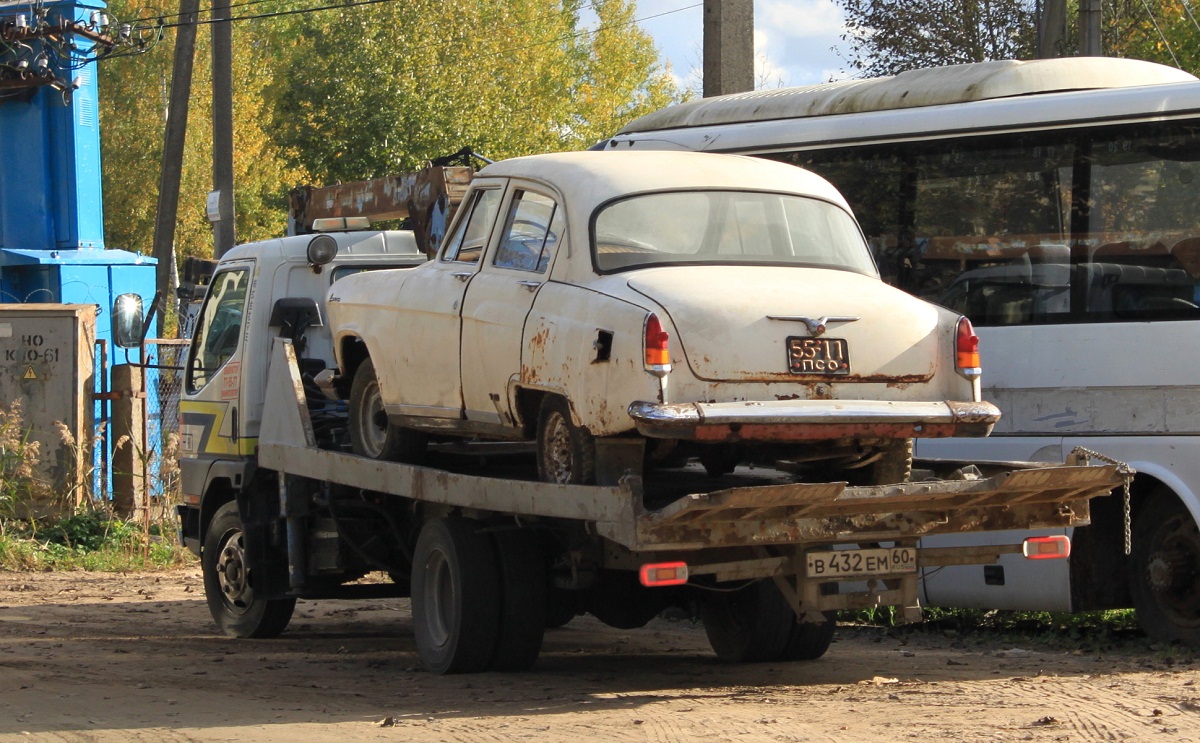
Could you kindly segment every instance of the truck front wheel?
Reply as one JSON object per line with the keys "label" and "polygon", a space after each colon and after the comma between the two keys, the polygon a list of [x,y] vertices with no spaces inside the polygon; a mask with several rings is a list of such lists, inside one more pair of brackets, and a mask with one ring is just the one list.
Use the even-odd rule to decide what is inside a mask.
{"label": "truck front wheel", "polygon": [[217,510],[205,536],[202,554],[202,567],[207,605],[218,627],[227,635],[239,638],[269,638],[278,636],[286,628],[294,611],[295,599],[264,599],[256,596],[252,584],[252,575],[246,559],[244,532],[236,502],[228,502]]}
{"label": "truck front wheel", "polygon": [[1133,524],[1130,563],[1130,590],[1140,626],[1147,634],[1159,640],[1178,641],[1194,645],[1200,644],[1200,531],[1187,508],[1172,492],[1159,491],[1151,496]]}
{"label": "truck front wheel", "polygon": [[417,464],[421,463],[427,447],[426,436],[421,432],[392,425],[388,420],[384,407],[376,373],[371,359],[367,358],[359,366],[355,373],[352,384],[349,405],[349,424],[351,444],[355,453],[372,459]]}

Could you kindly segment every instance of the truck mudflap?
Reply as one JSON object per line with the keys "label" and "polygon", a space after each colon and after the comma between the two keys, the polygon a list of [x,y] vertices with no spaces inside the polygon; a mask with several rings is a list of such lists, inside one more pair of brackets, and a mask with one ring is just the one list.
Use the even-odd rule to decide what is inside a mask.
{"label": "truck mudflap", "polygon": [[931,534],[1018,529],[1069,527],[1090,523],[1089,501],[1123,485],[1127,474],[1120,466],[1062,465],[1012,471],[991,478],[918,482],[890,486],[850,487],[843,483],[761,485],[687,495],[659,509],[645,507],[642,478],[627,474],[614,486],[568,485],[475,476],[398,463],[382,462],[316,447],[295,354],[290,342],[278,338],[273,349],[258,454],[259,465],[295,476],[341,484],[442,505],[521,516],[586,522],[588,529],[633,552],[648,553],[734,547],[801,546],[807,549],[822,545],[897,541],[912,544],[920,537]]}

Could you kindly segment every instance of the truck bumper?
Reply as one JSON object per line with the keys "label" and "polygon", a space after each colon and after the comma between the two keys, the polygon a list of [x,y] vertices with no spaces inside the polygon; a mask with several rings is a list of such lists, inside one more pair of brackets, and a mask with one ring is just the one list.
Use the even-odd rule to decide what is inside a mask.
{"label": "truck bumper", "polygon": [[854,437],[895,438],[981,437],[988,435],[1000,417],[1000,410],[990,403],[945,401],[925,402],[834,400],[783,400],[734,402],[665,404],[635,401],[627,409],[639,432],[646,437],[679,439],[713,443],[745,441],[807,441]]}

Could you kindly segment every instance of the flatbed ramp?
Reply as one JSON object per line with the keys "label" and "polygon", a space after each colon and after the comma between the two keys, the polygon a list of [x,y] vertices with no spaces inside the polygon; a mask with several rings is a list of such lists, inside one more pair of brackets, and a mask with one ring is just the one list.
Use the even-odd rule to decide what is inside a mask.
{"label": "flatbed ramp", "polygon": [[380,461],[317,448],[294,350],[289,342],[279,341],[274,346],[258,452],[259,465],[284,473],[442,505],[531,517],[580,521],[600,535],[634,552],[777,545],[819,545],[910,540],[932,534],[1077,526],[1090,523],[1089,499],[1104,495],[1126,483],[1127,472],[1118,466],[1063,465],[1013,471],[985,479],[944,480],[885,486],[850,487],[843,483],[756,485],[686,495],[653,511],[645,506],[645,483],[640,476],[626,475],[615,485],[565,485],[453,473],[438,469]]}

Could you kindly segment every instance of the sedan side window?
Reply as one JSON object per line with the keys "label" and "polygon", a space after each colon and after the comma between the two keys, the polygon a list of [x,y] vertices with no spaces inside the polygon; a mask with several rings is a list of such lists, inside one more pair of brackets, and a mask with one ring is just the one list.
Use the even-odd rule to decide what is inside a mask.
{"label": "sedan side window", "polygon": [[494,222],[500,201],[501,189],[477,190],[468,215],[457,223],[455,230],[448,239],[443,254],[442,260],[469,263],[477,263],[481,255]]}
{"label": "sedan side window", "polygon": [[503,237],[497,250],[493,263],[496,267],[539,272],[545,272],[558,241],[558,234],[561,229],[560,213],[553,199],[534,192],[519,190],[514,194]]}

